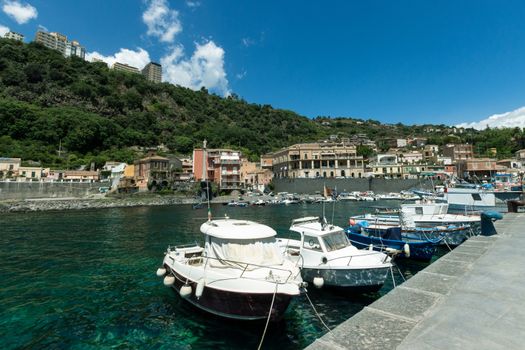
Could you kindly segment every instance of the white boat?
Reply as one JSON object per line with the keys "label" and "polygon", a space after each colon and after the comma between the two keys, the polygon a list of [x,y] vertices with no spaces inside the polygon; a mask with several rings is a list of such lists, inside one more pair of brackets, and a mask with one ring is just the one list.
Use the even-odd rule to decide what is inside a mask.
{"label": "white boat", "polygon": [[375,195],[372,191],[368,191],[366,192],[360,193],[359,198],[360,201],[374,201],[376,200],[376,196]]}
{"label": "white boat", "polygon": [[190,303],[201,309],[216,315],[239,320],[255,320],[264,319],[279,320],[284,314],[292,298],[299,295],[303,284],[299,269],[295,263],[283,257],[281,250],[275,238],[276,232],[270,227],[250,221],[226,219],[210,220],[200,226],[205,239],[204,248],[198,245],[174,247],[168,247],[163,262],[163,266],[157,271],[157,275],[164,276],[164,284],[172,288]]}
{"label": "white boat", "polygon": [[359,200],[358,196],[355,193],[341,192],[337,198],[337,199],[341,201],[357,201]]}
{"label": "white boat", "polygon": [[423,227],[446,226],[455,225],[455,226],[479,224],[481,220],[480,215],[448,214],[449,203],[423,202],[418,202],[411,204],[402,204],[401,207],[400,216],[403,226],[408,227]]}
{"label": "white boat", "polygon": [[400,194],[399,193],[395,193],[391,192],[393,193],[383,194],[378,194],[377,197],[378,200],[401,200],[402,198]]}
{"label": "white boat", "polygon": [[286,257],[296,261],[301,268],[301,273],[305,281],[312,282],[316,287],[327,286],[352,289],[358,291],[377,291],[382,287],[392,265],[390,257],[385,254],[371,250],[359,250],[351,244],[342,228],[337,226],[327,224],[325,220],[318,217],[307,217],[293,220],[290,231],[300,234],[300,240],[288,239],[277,239]]}
{"label": "white boat", "polygon": [[456,187],[450,187],[445,190],[444,197],[452,209],[463,209],[467,208],[472,209],[484,209],[491,208],[496,206],[496,194],[492,191],[488,191],[475,186],[465,187]]}

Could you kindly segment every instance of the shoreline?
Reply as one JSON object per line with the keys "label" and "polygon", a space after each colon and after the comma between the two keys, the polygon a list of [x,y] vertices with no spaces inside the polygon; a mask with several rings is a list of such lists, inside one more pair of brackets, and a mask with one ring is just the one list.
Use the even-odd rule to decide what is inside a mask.
{"label": "shoreline", "polygon": [[[91,197],[77,198],[35,198],[22,200],[6,201],[0,201],[0,213],[25,212],[56,211],[90,209],[123,208],[128,207],[151,206],[186,205],[194,204],[200,201],[192,197],[176,196],[142,196],[140,197],[126,197],[122,198],[114,197],[103,197],[95,198]],[[233,197],[227,196],[214,198],[210,203],[224,203],[230,201]]]}

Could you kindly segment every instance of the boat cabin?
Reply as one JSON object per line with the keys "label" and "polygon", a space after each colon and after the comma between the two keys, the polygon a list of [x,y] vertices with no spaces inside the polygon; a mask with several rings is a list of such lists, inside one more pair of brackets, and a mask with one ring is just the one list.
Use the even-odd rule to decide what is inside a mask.
{"label": "boat cabin", "polygon": [[347,247],[351,245],[343,229],[340,227],[333,225],[327,224],[326,221],[318,217],[308,217],[304,218],[293,220],[290,231],[298,233],[301,235],[300,248],[302,254],[308,251],[313,252],[327,253],[339,250]]}

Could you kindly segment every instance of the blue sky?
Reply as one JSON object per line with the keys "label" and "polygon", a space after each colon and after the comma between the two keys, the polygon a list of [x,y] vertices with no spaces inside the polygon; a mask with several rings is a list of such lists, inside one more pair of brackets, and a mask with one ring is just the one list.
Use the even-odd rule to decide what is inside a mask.
{"label": "blue sky", "polygon": [[[1,0],[0,25],[26,35],[26,41],[32,40],[39,25],[51,31],[61,32],[81,42],[92,55],[108,61],[123,60],[138,66],[150,59],[164,64],[166,80],[196,89],[204,85],[218,94],[235,93],[248,101],[292,110],[307,116],[344,116],[375,119],[385,122],[457,124],[463,122],[477,122],[495,114],[502,114],[484,122],[494,126],[506,124],[525,126],[525,79],[525,2],[521,1],[293,1],[241,1],[93,0],[89,1],[43,0]],[[27,6],[33,7],[36,13],[29,11]],[[15,12],[18,4],[23,10]]]}

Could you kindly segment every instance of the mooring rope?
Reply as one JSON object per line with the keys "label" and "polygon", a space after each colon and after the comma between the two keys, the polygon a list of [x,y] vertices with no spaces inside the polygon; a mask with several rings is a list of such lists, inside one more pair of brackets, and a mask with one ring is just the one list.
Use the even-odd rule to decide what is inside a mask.
{"label": "mooring rope", "polygon": [[309,297],[307,292],[305,292],[305,294],[311,306],[314,311],[314,312],[319,319],[323,326],[331,333],[331,330],[322,319]]}
{"label": "mooring rope", "polygon": [[275,283],[275,290],[272,299],[265,326],[260,342],[258,348],[258,350],[260,350],[262,346],[266,333],[267,329],[271,316],[271,312],[273,308],[274,303],[278,287],[278,283]]}
{"label": "mooring rope", "polygon": [[390,270],[392,279],[394,288],[396,287],[396,284],[393,272],[393,268],[391,265]]}

